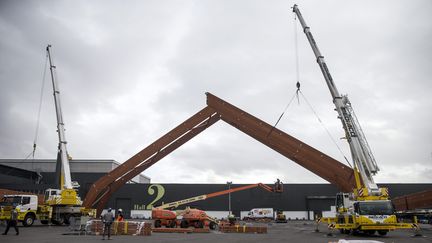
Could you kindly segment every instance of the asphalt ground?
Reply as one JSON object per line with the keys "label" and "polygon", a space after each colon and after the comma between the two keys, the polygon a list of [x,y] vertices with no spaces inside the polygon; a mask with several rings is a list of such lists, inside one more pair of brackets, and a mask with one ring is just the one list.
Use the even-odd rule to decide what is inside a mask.
{"label": "asphalt ground", "polygon": [[[268,234],[224,233],[217,231],[213,231],[209,233],[154,233],[150,236],[133,236],[125,235],[113,236],[109,243],[120,242],[124,243],[141,242],[202,242],[206,243],[213,242],[263,242],[267,243],[274,242],[309,242],[313,243],[317,242],[337,242],[341,239],[349,240],[374,241],[390,243],[407,242],[411,243],[422,242],[432,243],[432,225],[421,225],[422,229],[422,237],[414,237],[413,231],[405,230],[389,232],[386,236],[373,236],[363,235],[357,236],[341,234],[334,231],[332,236],[327,236],[328,230],[326,225],[322,224],[319,228],[320,232],[315,232],[315,224],[310,221],[291,221],[285,224],[280,224],[272,223],[266,224],[268,227]],[[34,243],[66,243],[101,242],[105,242],[100,235],[80,235],[66,226],[46,226],[35,223],[32,227],[19,227],[20,234],[16,236],[13,228],[10,229],[8,235],[0,235],[0,243],[16,242],[23,243],[29,242]],[[3,233],[5,229],[5,225],[0,225],[0,232]]]}

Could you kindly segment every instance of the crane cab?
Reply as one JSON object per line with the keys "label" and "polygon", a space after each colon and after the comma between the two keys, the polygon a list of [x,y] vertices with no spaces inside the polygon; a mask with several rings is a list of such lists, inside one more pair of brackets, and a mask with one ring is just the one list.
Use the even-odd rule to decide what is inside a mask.
{"label": "crane cab", "polygon": [[336,212],[341,213],[351,211],[349,210],[353,208],[353,197],[351,193],[337,193],[336,198],[336,204],[335,202],[336,208]]}

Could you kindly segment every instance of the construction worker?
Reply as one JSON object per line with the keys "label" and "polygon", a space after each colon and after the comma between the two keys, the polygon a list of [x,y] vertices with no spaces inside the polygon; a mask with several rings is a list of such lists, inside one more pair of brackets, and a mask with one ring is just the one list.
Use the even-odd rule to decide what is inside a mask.
{"label": "construction worker", "polygon": [[236,219],[235,215],[231,214],[229,214],[228,217],[228,221],[230,226],[234,226],[236,223]]}
{"label": "construction worker", "polygon": [[116,220],[117,221],[121,222],[124,221],[124,217],[123,214],[122,209],[118,209],[118,214]]}
{"label": "construction worker", "polygon": [[102,241],[103,240],[105,239],[105,234],[109,235],[108,236],[108,240],[110,240],[111,232],[111,226],[114,220],[114,215],[111,208],[109,208],[107,212],[103,215],[101,215],[101,219],[103,224],[104,224],[103,237]]}
{"label": "construction worker", "polygon": [[15,207],[13,207],[11,211],[11,215],[10,219],[7,220],[7,226],[5,232],[1,235],[7,235],[8,232],[10,227],[13,226],[15,228],[16,234],[17,235],[19,235],[19,231],[17,225],[17,220],[18,214]]}
{"label": "construction worker", "polygon": [[275,186],[274,191],[277,192],[282,192],[283,190],[283,183],[279,180],[281,179],[277,179],[276,183],[275,181]]}

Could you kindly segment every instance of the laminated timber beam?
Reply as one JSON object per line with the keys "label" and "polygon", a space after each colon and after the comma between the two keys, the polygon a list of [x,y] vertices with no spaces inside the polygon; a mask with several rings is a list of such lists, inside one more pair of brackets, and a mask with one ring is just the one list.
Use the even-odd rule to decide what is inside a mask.
{"label": "laminated timber beam", "polygon": [[169,132],[147,147],[142,150],[98,180],[91,186],[83,202],[83,206],[89,208],[93,207],[101,195],[108,194],[112,195],[113,191],[109,190],[109,186],[114,182],[120,179],[136,167],[140,165],[141,163],[157,153],[183,135],[213,115],[216,112],[208,106],[203,109]]}
{"label": "laminated timber beam", "polygon": [[335,185],[341,190],[346,192],[351,191],[354,186],[353,170],[345,165],[291,136],[223,100],[207,92],[207,106],[203,109],[138,153],[97,181],[92,185],[84,201],[83,206],[88,207],[93,207],[97,205],[99,215],[111,196],[111,195],[127,182],[194,137],[213,124],[221,119],[231,125],[286,157],[326,180]]}
{"label": "laminated timber beam", "polygon": [[203,131],[210,126],[217,122],[220,118],[218,114],[214,114],[214,115],[196,127],[195,127],[188,132],[160,151],[153,156],[149,158],[144,162],[130,171],[119,179],[110,184],[106,189],[106,192],[99,198],[101,199],[96,200],[94,204],[97,204],[97,213],[102,212],[111,195],[127,182],[157,162],[194,137]]}
{"label": "laminated timber beam", "polygon": [[423,191],[406,195],[398,197],[392,199],[392,201],[397,211],[406,211],[418,209],[432,209],[432,190],[425,190],[427,191]]}
{"label": "laminated timber beam", "polygon": [[336,160],[301,141],[289,135],[278,129],[238,108],[223,100],[207,92],[207,104],[218,112],[224,121],[257,140],[286,157],[338,187],[341,191],[350,192],[355,185],[353,174],[353,170],[349,167]]}

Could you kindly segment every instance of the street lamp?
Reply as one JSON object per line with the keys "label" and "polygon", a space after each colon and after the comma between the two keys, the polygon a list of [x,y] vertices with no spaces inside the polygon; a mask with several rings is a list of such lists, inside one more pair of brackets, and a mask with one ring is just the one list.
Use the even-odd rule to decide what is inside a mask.
{"label": "street lamp", "polygon": [[[231,214],[231,194],[229,191],[229,215],[228,216],[232,215]],[[228,189],[229,190],[230,190],[232,183],[232,181],[227,181]]]}

